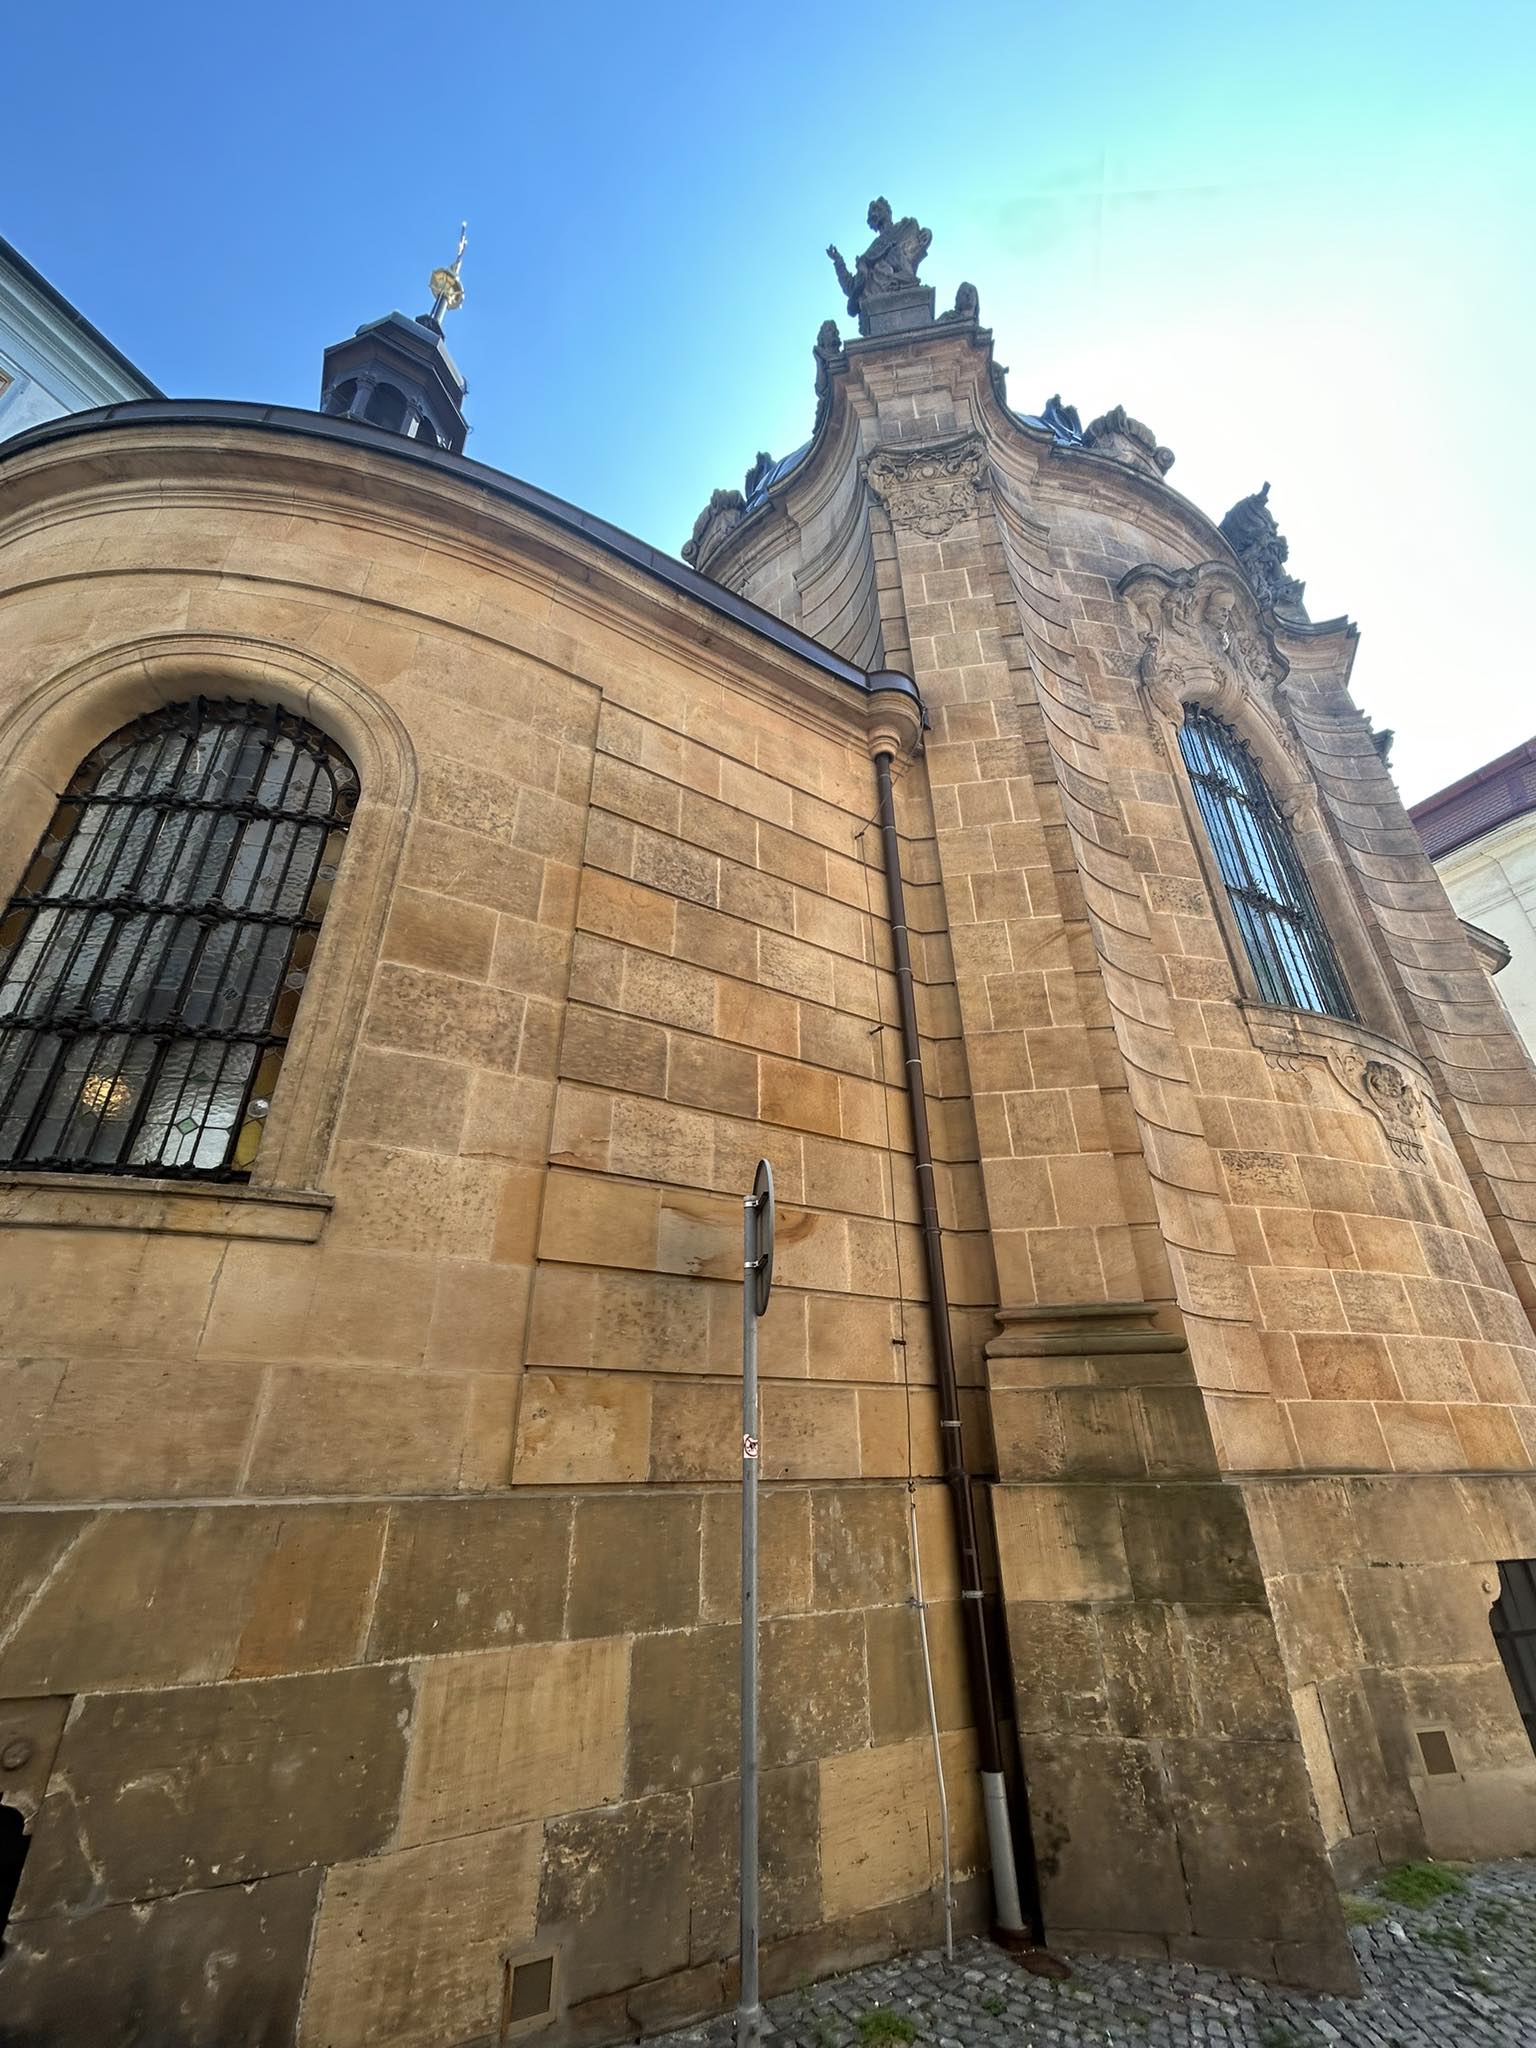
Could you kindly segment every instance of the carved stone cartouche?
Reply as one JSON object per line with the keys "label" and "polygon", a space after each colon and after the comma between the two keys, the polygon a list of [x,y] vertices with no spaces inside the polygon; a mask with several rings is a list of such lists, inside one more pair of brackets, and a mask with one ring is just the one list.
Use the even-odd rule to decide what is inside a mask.
{"label": "carved stone cartouche", "polygon": [[1281,617],[1305,623],[1307,615],[1303,601],[1305,584],[1287,572],[1288,545],[1268,507],[1270,484],[1266,481],[1260,490],[1235,504],[1220,522],[1220,530],[1233,549],[1261,605]]}
{"label": "carved stone cartouche", "polygon": [[917,531],[928,538],[942,538],[973,511],[983,466],[983,451],[978,438],[968,437],[960,441],[926,448],[880,450],[869,458],[865,471],[870,488],[886,507],[893,527]]}
{"label": "carved stone cartouche", "polygon": [[706,506],[695,521],[689,540],[684,543],[681,551],[683,559],[691,564],[698,564],[706,539],[719,522],[719,532],[727,531],[738,522],[746,502],[740,490],[718,489],[712,493]]}
{"label": "carved stone cartouche", "polygon": [[1229,565],[1213,562],[1171,572],[1147,563],[1127,573],[1117,586],[1140,622],[1143,643],[1138,673],[1148,700],[1175,725],[1182,724],[1186,704],[1197,703],[1236,726],[1257,753],[1271,792],[1283,816],[1298,819],[1313,802],[1313,786],[1303,753],[1283,711],[1287,664],[1272,644],[1250,592]]}

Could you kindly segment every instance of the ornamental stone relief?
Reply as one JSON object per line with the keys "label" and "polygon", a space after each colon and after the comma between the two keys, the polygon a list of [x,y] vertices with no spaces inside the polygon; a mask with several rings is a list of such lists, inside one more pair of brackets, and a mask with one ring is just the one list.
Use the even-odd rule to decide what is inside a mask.
{"label": "ornamental stone relief", "polygon": [[1347,1092],[1377,1117],[1393,1155],[1408,1163],[1424,1166],[1423,1134],[1429,1115],[1427,1094],[1399,1065],[1353,1048],[1330,1046],[1326,1055],[1331,1072]]}
{"label": "ornamental stone relief", "polygon": [[1182,725],[1185,705],[1196,702],[1234,726],[1257,754],[1282,814],[1293,818],[1311,801],[1311,783],[1304,754],[1283,715],[1288,664],[1275,647],[1242,580],[1229,567],[1215,562],[1173,571],[1146,564],[1129,571],[1118,587],[1138,620],[1142,644],[1137,673],[1148,701],[1176,726]]}
{"label": "ornamental stone relief", "polygon": [[970,437],[944,446],[908,449],[883,449],[869,458],[864,470],[870,488],[886,508],[894,527],[916,531],[933,540],[944,537],[973,512],[984,459],[980,441]]}
{"label": "ornamental stone relief", "polygon": [[1395,1061],[1363,1048],[1341,1042],[1330,1034],[1315,1033],[1299,1022],[1297,1028],[1307,1041],[1286,1043],[1270,1038],[1274,1027],[1257,1026],[1254,1031],[1269,1067],[1301,1079],[1304,1094],[1311,1096],[1310,1079],[1323,1065],[1351,1098],[1375,1116],[1394,1156],[1406,1163],[1423,1167],[1427,1162],[1424,1146],[1426,1127],[1440,1118],[1439,1106],[1422,1082]]}

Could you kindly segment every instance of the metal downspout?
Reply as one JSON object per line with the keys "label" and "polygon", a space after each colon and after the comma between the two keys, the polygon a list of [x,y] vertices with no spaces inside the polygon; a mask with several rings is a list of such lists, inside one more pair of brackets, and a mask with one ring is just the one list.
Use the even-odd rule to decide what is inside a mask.
{"label": "metal downspout", "polygon": [[993,1690],[974,1499],[965,1457],[928,1119],[899,846],[894,816],[891,751],[878,751],[874,761],[908,1094],[940,1409],[940,1435],[958,1545],[962,1609],[969,1681],[974,1708],[998,1929],[1007,1935],[1039,1937],[1038,1909],[1031,1895],[1029,1928],[1024,1919]]}

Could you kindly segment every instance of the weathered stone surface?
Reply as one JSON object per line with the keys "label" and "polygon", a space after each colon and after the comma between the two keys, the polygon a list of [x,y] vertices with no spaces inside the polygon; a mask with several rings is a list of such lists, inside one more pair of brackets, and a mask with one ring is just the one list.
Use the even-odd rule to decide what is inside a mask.
{"label": "weathered stone surface", "polygon": [[64,1734],[16,1907],[25,1916],[141,1899],[214,1883],[226,1885],[372,1853],[387,1843],[396,1825],[412,1696],[409,1673],[401,1667],[373,1667],[306,1676],[87,1698],[80,1702]]}
{"label": "weathered stone surface", "polygon": [[813,1497],[813,1546],[816,1606],[828,1608],[866,1607],[908,1599],[914,1591],[905,1489],[892,1486],[868,1486],[859,1488],[818,1488]]}
{"label": "weathered stone surface", "polygon": [[[869,1676],[868,1686],[871,1735],[876,1744],[904,1741],[928,1730],[929,1718],[916,1609],[906,1606],[867,1610],[864,1618]],[[965,1726],[971,1712],[961,1617],[957,1602],[928,1606],[927,1624],[936,1706],[942,1731]]]}
{"label": "weathered stone surface", "polygon": [[[811,1494],[805,1488],[770,1486],[761,1488],[759,1507],[759,1608],[764,1615],[803,1610],[812,1604]],[[741,1592],[741,1515],[739,1492],[712,1492],[705,1497],[703,1551],[703,1619],[721,1622],[739,1620]]]}
{"label": "weathered stone surface", "polygon": [[702,1501],[700,1495],[656,1493],[583,1499],[577,1503],[571,1562],[571,1583],[565,1625],[569,1637],[600,1636],[689,1627],[699,1620]]}
{"label": "weathered stone surface", "polygon": [[306,1870],[241,1884],[30,1922],[11,1923],[0,1981],[0,2039],[28,2048],[200,2048],[292,2048],[320,1880],[319,1871]]}
{"label": "weathered stone surface", "polygon": [[1032,1738],[1027,1747],[1032,1822],[1047,1927],[1159,1933],[1191,1931],[1173,1812],[1154,1751],[1145,1743],[1116,1739],[1093,1739],[1059,1735]]}
{"label": "weathered stone surface", "polygon": [[[0,1512],[0,1632],[8,1642],[24,1621],[38,1594],[87,1525],[89,1516],[78,1512],[47,1513]],[[7,1684],[5,1690],[48,1689],[44,1687],[31,1688]]]}
{"label": "weathered stone surface", "polygon": [[1119,1505],[1132,1577],[1138,1597],[1171,1601],[1260,1603],[1263,1598],[1263,1581],[1241,1493],[1223,1486],[1174,1486],[1123,1489]]}
{"label": "weathered stone surface", "polygon": [[824,1758],[820,1766],[822,1905],[827,1918],[839,1918],[912,1897],[930,1888],[940,1856],[930,1825],[932,1754],[923,1743],[909,1743]]}
{"label": "weathered stone surface", "polygon": [[402,1503],[392,1509],[369,1646],[371,1657],[391,1657],[458,1652],[556,1638],[561,1634],[571,1511],[569,1499],[530,1497]]}
{"label": "weathered stone surface", "polygon": [[1301,1942],[1322,1954],[1348,1952],[1336,1899],[1326,1881],[1326,1862],[1301,1749],[1295,1742],[1177,1742],[1166,1745],[1171,1804],[1188,1891],[1193,1934]]}
{"label": "weathered stone surface", "polygon": [[301,2048],[409,2048],[426,2041],[462,2042],[494,2037],[501,2012],[504,1954],[528,1945],[534,1932],[542,1830],[527,1826],[490,1831],[339,1865],[326,1873],[298,2039]]}
{"label": "weathered stone surface", "polygon": [[627,1793],[631,1798],[659,1791],[679,1789],[727,1777],[738,1759],[739,1629],[731,1625],[639,1638],[633,1648]]}
{"label": "weathered stone surface", "polygon": [[681,1969],[688,1960],[691,1847],[691,1806],[685,1795],[638,1800],[611,1811],[570,1815],[548,1826],[538,1914],[538,1939],[561,1942],[566,1997],[573,2003]]}
{"label": "weathered stone surface", "polygon": [[[819,1827],[819,1777],[814,1763],[762,1771],[759,1782],[760,1881],[764,1939],[773,1939],[815,1924],[820,1912]],[[694,1962],[733,1954],[739,1946],[739,1781],[734,1779],[697,1789],[693,1796],[693,1901],[690,1952]]]}
{"label": "weathered stone surface", "polygon": [[262,1555],[250,1588],[248,1608],[229,1675],[239,1678],[301,1672],[354,1661],[361,1656],[378,1579],[387,1520],[379,1507],[342,1507],[284,1510],[270,1547]]}
{"label": "weathered stone surface", "polygon": [[858,1747],[869,1740],[868,1697],[863,1614],[854,1613],[782,1618],[763,1622],[760,1633],[760,1735],[764,1764],[789,1764]]}
{"label": "weathered stone surface", "polygon": [[613,1802],[623,1790],[630,1648],[624,1639],[607,1639],[532,1645],[432,1660],[421,1667],[409,1765],[401,1813],[400,1841],[409,1844]]}

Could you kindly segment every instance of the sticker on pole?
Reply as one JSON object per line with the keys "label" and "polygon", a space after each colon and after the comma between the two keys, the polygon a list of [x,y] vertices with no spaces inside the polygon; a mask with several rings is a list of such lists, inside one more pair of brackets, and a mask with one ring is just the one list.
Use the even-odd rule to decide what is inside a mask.
{"label": "sticker on pole", "polygon": [[772,1284],[775,1224],[775,1201],[772,1169],[767,1159],[759,1159],[748,1207],[753,1219],[753,1252],[750,1277],[756,1316],[761,1317],[767,1309]]}
{"label": "sticker on pole", "polygon": [[748,1433],[743,1435],[743,1458],[748,1461],[757,1460],[759,1453],[759,1441],[756,1437]]}

